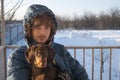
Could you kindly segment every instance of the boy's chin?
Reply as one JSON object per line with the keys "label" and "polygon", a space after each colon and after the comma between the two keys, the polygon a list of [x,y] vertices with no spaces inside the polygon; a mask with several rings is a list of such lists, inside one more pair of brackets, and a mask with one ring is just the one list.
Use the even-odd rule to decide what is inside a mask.
{"label": "boy's chin", "polygon": [[39,44],[44,44],[46,42],[36,42]]}

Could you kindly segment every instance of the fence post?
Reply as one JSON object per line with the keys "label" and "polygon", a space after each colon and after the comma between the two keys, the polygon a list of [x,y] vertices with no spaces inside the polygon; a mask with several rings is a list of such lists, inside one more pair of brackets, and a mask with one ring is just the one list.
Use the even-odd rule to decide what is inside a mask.
{"label": "fence post", "polygon": [[0,46],[0,80],[7,80],[5,79],[6,77],[6,56],[4,51],[6,51],[3,49],[6,49],[2,46]]}
{"label": "fence post", "polygon": [[[2,46],[1,51],[3,52],[0,52],[2,56],[1,59],[2,57],[4,61],[5,61],[6,58],[4,57],[6,57],[4,51],[5,45],[4,47],[5,43],[5,35],[4,37],[5,30],[5,26],[4,13],[4,0],[1,0],[1,44]],[[2,65],[4,66],[3,69],[4,67],[3,72],[5,72],[1,74],[3,74],[3,79],[0,79],[1,80],[6,80],[6,69],[5,65],[6,67],[6,62],[1,63],[3,64],[1,64],[0,65],[4,64]],[[1,78],[1,77],[0,76],[0,78]]]}

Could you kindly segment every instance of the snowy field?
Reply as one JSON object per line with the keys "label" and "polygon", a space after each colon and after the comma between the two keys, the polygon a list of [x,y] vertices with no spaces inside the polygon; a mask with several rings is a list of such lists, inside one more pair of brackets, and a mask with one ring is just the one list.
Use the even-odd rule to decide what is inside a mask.
{"label": "snowy field", "polygon": [[[60,30],[62,31],[57,31],[56,36],[55,34],[55,39],[54,41],[65,45],[66,46],[120,46],[120,30],[112,30],[98,31],[94,30],[88,31],[90,30],[79,30],[81,31],[75,30]],[[111,74],[112,80],[120,80],[120,58],[119,60],[120,56],[120,49],[114,49],[112,52],[112,76]],[[108,59],[109,55],[109,50],[103,50],[103,56],[104,64],[103,68],[104,68],[102,75],[103,75],[103,80],[108,80],[109,78],[109,57]],[[94,71],[94,80],[100,80],[100,54],[99,50],[95,50],[95,59],[94,64],[95,62]],[[86,50],[85,57],[85,67],[89,76],[89,79],[91,80],[92,78],[91,73],[92,75],[91,70],[92,69],[91,66],[92,66],[91,63],[92,62],[91,57],[92,57],[91,50]],[[78,61],[82,64],[83,64],[82,61],[82,52],[81,50],[77,50],[77,54],[76,56],[78,57],[76,57]],[[22,40],[20,41],[13,45],[24,45],[25,40]],[[71,54],[73,57],[73,50],[68,50]],[[7,53],[7,56],[8,58],[9,53]],[[6,51],[8,52],[10,50]]]}

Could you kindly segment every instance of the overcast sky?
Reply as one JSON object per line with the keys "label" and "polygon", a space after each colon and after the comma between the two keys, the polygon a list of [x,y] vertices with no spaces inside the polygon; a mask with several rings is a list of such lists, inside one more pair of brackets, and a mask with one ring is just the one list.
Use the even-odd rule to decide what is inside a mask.
{"label": "overcast sky", "polygon": [[[56,15],[65,16],[69,16],[71,17],[75,14],[82,15],[86,12],[90,12],[93,13],[98,14],[102,11],[104,12],[108,12],[108,10],[115,7],[115,8],[119,8],[120,10],[120,0],[24,0],[24,1],[21,8],[17,11],[16,16],[16,18],[20,18],[22,19],[24,14],[25,14],[26,9],[29,5],[34,4],[41,4],[45,5],[51,9]],[[12,5],[18,0],[11,0],[11,5]]]}

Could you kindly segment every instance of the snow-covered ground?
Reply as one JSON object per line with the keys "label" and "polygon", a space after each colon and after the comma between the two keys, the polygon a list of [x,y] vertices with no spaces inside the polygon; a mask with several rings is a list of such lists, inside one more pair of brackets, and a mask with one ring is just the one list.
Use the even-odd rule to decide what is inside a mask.
{"label": "snow-covered ground", "polygon": [[[62,31],[57,31],[57,33],[56,33],[54,41],[62,44],[66,46],[120,46],[120,30],[104,30],[100,31],[94,30],[88,31],[90,30],[71,30],[73,31],[69,30],[60,30]],[[114,49],[112,52],[112,80],[120,80],[120,58],[119,60],[120,56],[120,49]],[[103,75],[103,80],[108,80],[109,78],[109,50],[103,50],[103,60],[105,61],[104,64],[104,71],[102,75]],[[100,54],[99,50],[95,50],[94,53],[95,51],[95,59],[94,64],[95,62],[94,71],[94,80],[100,80]],[[92,71],[91,72],[92,66],[91,68],[92,61],[91,56],[92,58],[91,50],[86,50],[85,57],[86,55],[85,62],[85,67],[89,76],[90,80],[91,80],[92,76],[91,77]],[[77,50],[77,57],[76,57],[78,61],[82,64],[83,64],[82,61],[82,50]],[[20,40],[22,41],[17,42],[15,45],[24,45],[25,40]],[[73,50],[68,50],[71,54],[73,57]],[[7,53],[7,58],[9,54],[10,53]]]}

